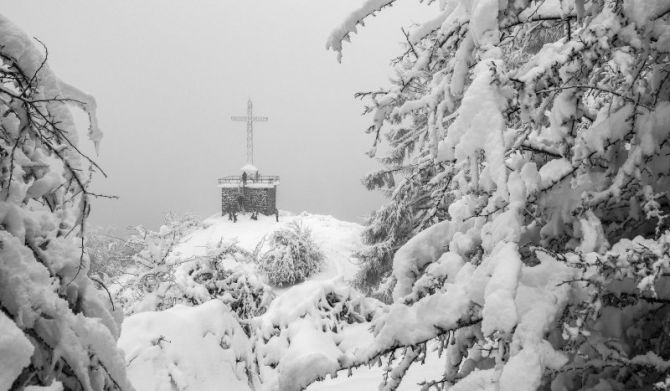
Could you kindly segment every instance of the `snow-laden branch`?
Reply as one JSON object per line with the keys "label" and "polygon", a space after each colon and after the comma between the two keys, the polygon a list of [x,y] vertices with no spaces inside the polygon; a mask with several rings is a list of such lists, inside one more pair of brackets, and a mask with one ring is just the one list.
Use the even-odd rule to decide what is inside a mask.
{"label": "snow-laden branch", "polygon": [[[75,128],[72,116],[67,105],[61,104],[65,102],[77,106],[88,114],[89,120],[89,127],[88,136],[95,145],[97,152],[103,134],[99,128],[96,113],[97,106],[94,98],[58,78],[49,67],[46,54],[39,51],[30,37],[19,29],[4,16],[0,15],[0,33],[3,37],[2,55],[12,60],[20,71],[29,78],[28,92],[32,102],[37,103],[41,102],[45,104],[55,123],[59,124],[59,127],[68,131],[67,137],[75,146],[78,142],[78,135],[69,131]],[[39,85],[40,89],[34,88]]]}
{"label": "snow-laden branch", "polygon": [[47,59],[49,51],[39,49],[34,41],[4,17],[0,16],[0,149],[0,173],[0,305],[3,311],[0,328],[0,334],[20,333],[10,348],[0,341],[1,354],[17,360],[9,374],[0,368],[0,388],[23,388],[32,385],[62,387],[67,389],[104,390],[133,390],[125,375],[125,364],[116,344],[120,328],[114,309],[88,276],[89,260],[84,249],[85,220],[90,211],[89,197],[96,195],[88,191],[90,179],[83,170],[82,155],[95,167],[95,163],[78,150],[78,133],[70,109],[72,105],[83,107],[89,112],[92,139],[97,143],[101,134],[97,128],[94,99],[61,82],[50,69]]}
{"label": "snow-laden branch", "polygon": [[[561,387],[595,375],[633,387],[634,382],[617,373],[580,365],[580,359],[593,364],[611,359],[609,350],[597,348],[600,340],[618,341],[627,355],[620,362],[638,368],[629,358],[670,351],[670,345],[652,346],[644,333],[658,335],[666,318],[655,311],[667,305],[670,266],[667,248],[670,182],[668,178],[670,146],[670,88],[668,72],[667,3],[606,1],[596,7],[583,1],[544,0],[527,2],[445,1],[434,19],[406,35],[408,48],[393,62],[395,74],[390,86],[367,96],[375,142],[386,143],[389,151],[379,158],[386,168],[366,177],[366,185],[386,190],[391,200],[372,217],[365,232],[369,245],[361,254],[366,272],[361,278],[387,295],[393,291],[393,304],[374,319],[374,339],[350,361],[357,363],[435,335],[428,330],[441,321],[453,326],[454,319],[468,319],[467,303],[480,307],[481,323],[456,337],[458,351],[452,349],[446,377],[432,384],[477,391],[493,383],[502,390],[535,389],[544,384]],[[645,366],[644,370],[663,381],[666,362]],[[421,308],[433,299],[436,314],[426,314]],[[557,375],[563,365],[580,367],[572,373]],[[401,374],[412,357],[410,353],[394,373]],[[430,235],[453,223],[455,232]],[[630,315],[633,322],[620,321]]]}
{"label": "snow-laden branch", "polygon": [[336,51],[338,62],[341,62],[342,54],[342,47],[343,41],[350,41],[350,34],[357,33],[359,25],[363,26],[366,18],[373,16],[386,7],[392,6],[396,0],[366,0],[364,4],[358,9],[350,14],[340,26],[333,31],[327,40],[326,45],[327,49]]}

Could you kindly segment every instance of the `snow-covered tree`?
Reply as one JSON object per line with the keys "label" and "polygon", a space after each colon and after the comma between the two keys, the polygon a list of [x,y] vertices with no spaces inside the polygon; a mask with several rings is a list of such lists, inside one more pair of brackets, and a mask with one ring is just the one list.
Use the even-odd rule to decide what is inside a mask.
{"label": "snow-covered tree", "polygon": [[126,378],[124,360],[116,345],[120,330],[121,312],[114,312],[106,294],[99,291],[88,276],[89,260],[84,248],[85,224],[93,194],[89,187],[91,174],[99,168],[78,149],[78,134],[70,110],[71,106],[79,107],[89,114],[90,126],[88,134],[97,147],[102,135],[98,128],[95,113],[95,100],[57,78],[48,66],[46,48],[40,46],[4,17],[0,16],[0,389],[21,389],[30,385],[46,386],[59,382],[67,390],[132,390]]}
{"label": "snow-covered tree", "polygon": [[[374,216],[366,234],[371,247],[361,257],[386,274],[393,301],[387,310],[374,314],[371,342],[366,347],[341,352],[340,369],[388,358],[388,370],[380,390],[396,390],[408,368],[421,362],[429,345],[436,344],[444,354],[446,371],[423,384],[423,389],[492,390],[664,389],[670,385],[670,258],[669,201],[670,137],[670,2],[659,0],[539,0],[441,0],[433,18],[407,32],[404,52],[394,62],[395,77],[388,88],[362,94],[373,117],[374,144],[385,143],[384,169],[366,177],[367,186],[387,189],[391,201]],[[367,0],[330,37],[327,45],[338,53],[365,19],[394,4],[395,0]]]}
{"label": "snow-covered tree", "polygon": [[259,268],[266,276],[271,284],[279,287],[292,285],[303,281],[320,270],[323,259],[323,254],[313,240],[310,229],[298,221],[292,221],[287,227],[276,230],[271,235],[268,241],[270,248],[259,258]]}
{"label": "snow-covered tree", "polygon": [[[124,275],[118,276],[113,281],[113,289],[115,298],[122,306],[127,314],[139,311],[155,310],[168,308],[183,300],[189,300],[183,297],[183,292],[174,281],[174,272],[178,265],[188,260],[183,260],[173,254],[175,248],[185,236],[202,226],[195,216],[170,213],[164,217],[164,221],[157,231],[150,230],[141,225],[132,228],[132,232],[123,244],[124,251],[128,251],[133,263],[124,269]],[[101,251],[97,248],[95,253]]]}
{"label": "snow-covered tree", "polygon": [[141,243],[117,235],[112,228],[92,227],[87,230],[84,243],[90,262],[89,275],[100,279],[101,281],[110,282],[116,281],[124,272],[128,267],[134,264],[134,256],[142,250]]}

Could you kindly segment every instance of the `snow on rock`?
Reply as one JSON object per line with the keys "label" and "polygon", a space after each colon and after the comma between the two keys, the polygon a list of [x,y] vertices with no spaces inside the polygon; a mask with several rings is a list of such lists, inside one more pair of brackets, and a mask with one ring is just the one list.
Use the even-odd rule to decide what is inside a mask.
{"label": "snow on rock", "polygon": [[144,312],[130,316],[125,320],[119,345],[125,352],[129,379],[137,390],[155,391],[182,390],[218,390],[225,385],[225,389],[231,391],[251,391],[246,375],[247,367],[251,365],[251,344],[238,322],[224,304],[217,300],[212,300],[201,305],[194,307],[179,305],[161,312]]}
{"label": "snow on rock", "polygon": [[11,319],[6,316],[4,312],[0,312],[0,368],[3,368],[0,372],[0,391],[4,391],[9,390],[13,382],[19,375],[24,367],[30,364],[30,359],[34,350],[33,346]]}

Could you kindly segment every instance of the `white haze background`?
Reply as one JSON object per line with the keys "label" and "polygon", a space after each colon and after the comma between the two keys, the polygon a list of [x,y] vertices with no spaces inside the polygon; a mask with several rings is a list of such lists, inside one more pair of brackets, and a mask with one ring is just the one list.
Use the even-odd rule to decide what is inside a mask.
{"label": "white haze background", "polygon": [[230,121],[230,115],[245,115],[247,98],[252,96],[257,114],[270,117],[270,121],[255,126],[255,164],[266,174],[280,174],[279,209],[331,214],[345,220],[359,221],[382,202],[380,194],[366,191],[359,179],[376,165],[364,153],[371,146],[371,137],[363,133],[370,120],[360,116],[363,105],[352,97],[355,92],[387,85],[389,60],[399,53],[399,44],[404,38],[398,26],[427,19],[430,8],[413,3],[402,3],[370,21],[353,46],[349,44],[342,64],[337,63],[335,54],[325,49],[326,37],[360,1],[355,0],[205,1],[150,0],[134,1],[67,0],[51,1],[22,0],[3,2],[3,14],[48,46],[50,65],[61,78],[97,97],[100,126],[105,133],[98,161],[110,177],[94,180],[93,191],[121,196],[119,200],[95,200],[90,221],[94,225],[123,226],[141,224],[156,228],[165,212],[190,212],[204,217],[219,210],[219,195],[215,179],[226,174],[237,174],[245,161],[245,124]]}

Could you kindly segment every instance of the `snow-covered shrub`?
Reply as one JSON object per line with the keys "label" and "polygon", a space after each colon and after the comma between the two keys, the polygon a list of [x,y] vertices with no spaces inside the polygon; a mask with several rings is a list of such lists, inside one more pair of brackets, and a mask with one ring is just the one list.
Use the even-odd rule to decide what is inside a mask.
{"label": "snow-covered shrub", "polygon": [[158,232],[149,231],[140,227],[136,228],[137,233],[127,241],[140,249],[134,257],[135,265],[125,271],[126,277],[118,278],[113,290],[117,301],[121,303],[126,314],[148,311],[168,309],[177,304],[196,305],[215,299],[222,301],[241,319],[248,319],[264,313],[273,297],[270,287],[265,284],[255,275],[254,254],[241,247],[235,242],[221,242],[202,256],[184,258],[179,254],[174,253],[175,248],[186,235],[202,225],[190,217],[182,218],[171,216]]}
{"label": "snow-covered shrub", "polygon": [[176,282],[183,287],[203,287],[205,291],[201,290],[198,295],[188,295],[188,291],[184,289],[187,296],[197,297],[206,292],[206,295],[196,299],[199,303],[215,297],[227,304],[240,319],[249,319],[265,313],[267,307],[274,297],[270,288],[259,279],[252,268],[247,268],[243,266],[251,266],[250,254],[234,243],[222,243],[207,255],[178,267]]}
{"label": "snow-covered shrub", "polygon": [[323,259],[323,254],[314,241],[311,234],[311,230],[298,221],[292,221],[288,226],[273,232],[268,240],[269,250],[261,255],[259,261],[259,268],[267,277],[269,282],[276,286],[287,286],[299,283],[320,270]]}
{"label": "snow-covered shrub", "polygon": [[257,279],[255,275],[241,271],[225,270],[217,280],[212,282],[208,287],[212,296],[220,298],[225,303],[242,319],[248,319],[263,314],[274,297],[271,291],[267,286]]}
{"label": "snow-covered shrub", "polygon": [[164,311],[135,314],[124,322],[124,331],[119,341],[119,345],[127,354],[128,375],[138,390],[232,390],[237,391],[262,390],[258,378],[258,370],[251,343],[241,326],[239,321],[220,300],[211,300],[200,305],[190,307],[178,305]]}
{"label": "snow-covered shrub", "polygon": [[185,298],[180,287],[176,286],[174,282],[174,273],[177,266],[185,261],[174,256],[173,251],[182,238],[202,226],[194,216],[188,215],[180,216],[172,213],[167,215],[158,231],[149,230],[141,226],[134,227],[132,233],[124,245],[128,248],[133,249],[133,265],[125,269],[124,276],[117,277],[112,290],[115,292],[115,298],[122,306],[126,314],[142,311],[166,309],[180,302],[194,303],[189,298]]}
{"label": "snow-covered shrub", "polygon": [[346,352],[358,349],[369,333],[370,323],[375,314],[383,310],[383,304],[374,299],[365,297],[360,293],[343,282],[335,280],[317,281],[312,280],[291,288],[273,301],[264,315],[253,320],[254,327],[252,336],[262,381],[267,390],[295,391],[303,389],[312,382],[323,378],[326,373],[334,373],[339,367]]}
{"label": "snow-covered shrub", "polygon": [[[358,95],[369,102],[366,110],[375,116],[369,131],[375,135],[375,143],[387,141],[385,168],[368,176],[365,183],[388,191],[391,203],[370,228],[382,262],[392,263],[385,281],[392,289],[393,304],[373,316],[371,334],[362,349],[341,349],[338,360],[340,370],[388,358],[389,376],[382,379],[382,390],[396,390],[408,368],[421,362],[423,345],[431,341],[444,347],[445,370],[423,384],[423,389],[476,390],[585,390],[664,389],[670,381],[670,348],[667,341],[670,306],[670,256],[668,252],[670,121],[670,4],[666,1],[605,0],[477,1],[442,0],[434,18],[408,32],[405,50],[394,62],[396,77],[388,88]],[[394,2],[368,0],[331,35],[327,45],[339,52],[364,19]],[[321,375],[335,371],[329,366]]]}
{"label": "snow-covered shrub", "polygon": [[29,385],[63,387],[68,390],[133,390],[126,378],[124,358],[115,345],[120,331],[121,313],[113,311],[107,295],[98,291],[88,275],[89,259],[84,250],[84,237],[91,196],[96,196],[89,190],[90,174],[100,168],[78,150],[78,133],[69,106],[76,106],[88,113],[90,124],[88,135],[97,147],[102,136],[95,117],[95,102],[92,98],[57,78],[48,65],[45,51],[36,47],[35,42],[4,17],[0,15],[0,389],[23,389]]}
{"label": "snow-covered shrub", "polygon": [[112,283],[118,280],[127,269],[134,264],[134,257],[143,249],[139,242],[130,241],[126,238],[120,237],[114,234],[113,230],[99,227],[95,227],[86,232],[84,245],[90,261],[89,275],[98,278],[106,283]]}

